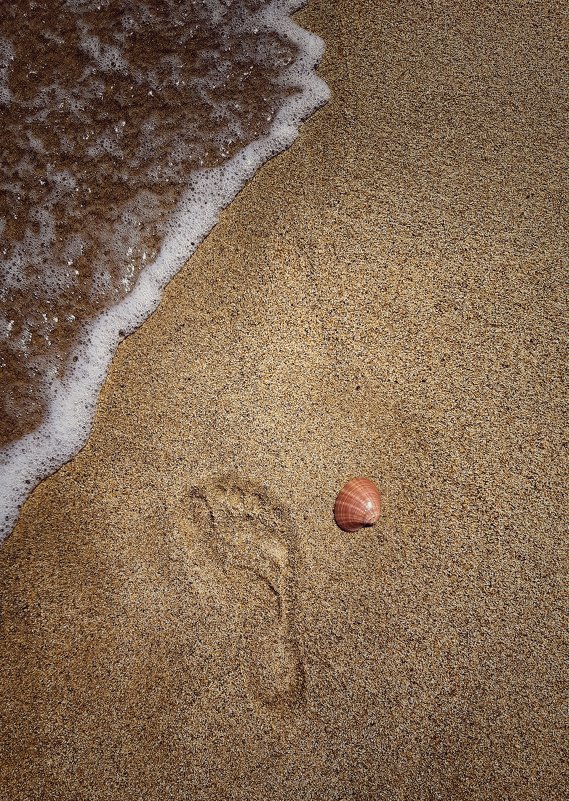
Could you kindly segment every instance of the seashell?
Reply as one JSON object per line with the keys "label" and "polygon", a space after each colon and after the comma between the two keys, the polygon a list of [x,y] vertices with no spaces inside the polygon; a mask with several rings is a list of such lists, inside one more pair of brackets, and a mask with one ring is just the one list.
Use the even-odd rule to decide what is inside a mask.
{"label": "seashell", "polygon": [[381,508],[381,497],[378,489],[372,481],[362,476],[348,481],[341,489],[336,499],[334,507],[334,515],[336,522],[341,529],[351,532],[365,526],[371,526],[377,522],[380,516]]}

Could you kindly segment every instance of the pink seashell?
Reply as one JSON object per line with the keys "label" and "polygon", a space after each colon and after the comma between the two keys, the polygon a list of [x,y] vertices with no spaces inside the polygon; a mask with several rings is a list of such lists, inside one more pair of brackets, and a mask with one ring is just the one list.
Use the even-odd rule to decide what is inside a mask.
{"label": "pink seashell", "polygon": [[376,523],[380,517],[381,507],[381,499],[379,491],[373,482],[366,478],[360,477],[348,481],[340,491],[336,499],[334,509],[334,515],[336,522],[341,529],[352,532],[364,526],[370,526]]}

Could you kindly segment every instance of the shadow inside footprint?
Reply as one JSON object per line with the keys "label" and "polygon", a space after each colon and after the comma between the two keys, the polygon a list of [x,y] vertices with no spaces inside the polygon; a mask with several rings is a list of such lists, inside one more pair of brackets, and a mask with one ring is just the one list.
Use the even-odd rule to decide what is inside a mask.
{"label": "shadow inside footprint", "polygon": [[294,706],[302,703],[304,695],[304,675],[301,657],[294,630],[295,600],[294,582],[297,546],[295,529],[286,510],[257,488],[231,478],[224,478],[198,488],[191,489],[188,510],[191,520],[193,547],[224,573],[228,581],[234,584],[243,608],[241,621],[246,669],[246,685],[249,693],[263,704]]}

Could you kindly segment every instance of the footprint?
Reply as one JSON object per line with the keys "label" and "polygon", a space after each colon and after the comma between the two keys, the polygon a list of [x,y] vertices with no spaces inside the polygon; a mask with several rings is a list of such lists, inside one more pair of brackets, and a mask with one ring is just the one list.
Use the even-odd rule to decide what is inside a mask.
{"label": "footprint", "polygon": [[304,701],[304,672],[300,651],[295,635],[295,563],[297,551],[297,539],[295,529],[286,510],[271,500],[266,493],[246,482],[226,477],[191,490],[188,505],[194,550],[222,571],[227,580],[237,584],[238,596],[243,605],[242,626],[246,668],[245,678],[248,692],[264,705],[296,707]]}

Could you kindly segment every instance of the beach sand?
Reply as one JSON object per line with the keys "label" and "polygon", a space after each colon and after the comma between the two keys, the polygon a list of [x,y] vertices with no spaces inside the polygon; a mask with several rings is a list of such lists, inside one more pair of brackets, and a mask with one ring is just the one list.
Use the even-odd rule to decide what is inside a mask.
{"label": "beach sand", "polygon": [[[562,653],[566,452],[565,418],[567,338],[564,326],[567,245],[561,229],[564,110],[562,94],[561,4],[313,2],[296,19],[328,44],[320,72],[333,91],[330,103],[306,123],[295,146],[265,166],[224,213],[217,227],[167,289],[158,311],[120,346],[102,393],[91,437],[78,456],[35,490],[0,553],[2,616],[1,662],[0,797],[4,801],[66,801],[273,800],[560,799],[566,797]],[[366,474],[380,486],[385,507],[379,525],[348,535],[332,519],[334,497],[344,480]]]}

